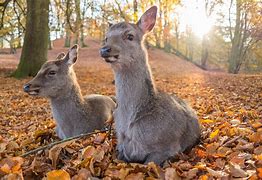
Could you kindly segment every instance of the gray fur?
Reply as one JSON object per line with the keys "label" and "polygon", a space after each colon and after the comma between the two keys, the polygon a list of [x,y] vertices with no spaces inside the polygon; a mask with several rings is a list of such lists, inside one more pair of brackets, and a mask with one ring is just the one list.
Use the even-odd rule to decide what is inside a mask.
{"label": "gray fur", "polygon": [[[143,36],[152,29],[155,22],[156,11],[156,7],[152,7],[143,15],[137,24],[121,23],[111,26],[107,34],[107,40],[104,47],[111,47],[111,57],[105,57],[106,61],[111,63],[115,75],[116,95],[118,106],[114,113],[118,142],[117,149],[118,147],[119,158],[128,162],[134,162],[147,163],[152,161],[158,164],[162,163],[169,158],[179,153],[191,148],[199,141],[200,135],[200,129],[196,114],[185,102],[177,97],[173,97],[167,94],[159,92],[155,88],[147,58],[147,54],[143,45]],[[125,33],[130,33],[135,37],[132,41],[125,39]]]}
{"label": "gray fur", "polygon": [[[112,115],[112,113],[116,106],[114,102],[110,97],[101,95],[90,95],[83,97],[72,66],[75,62],[77,58],[77,47],[75,44],[66,55],[60,54],[56,60],[45,63],[41,68],[36,77],[29,82],[30,86],[30,90],[28,93],[32,95],[37,95],[49,98],[51,103],[52,113],[57,125],[56,130],[58,137],[62,139],[85,133],[91,132],[97,129],[102,129],[106,120],[108,120]],[[56,75],[51,75],[49,71],[55,71]]]}

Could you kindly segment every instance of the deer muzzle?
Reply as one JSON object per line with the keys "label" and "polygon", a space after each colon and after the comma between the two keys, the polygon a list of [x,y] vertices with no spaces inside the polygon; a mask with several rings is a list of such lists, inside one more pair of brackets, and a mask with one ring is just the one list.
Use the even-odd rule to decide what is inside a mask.
{"label": "deer muzzle", "polygon": [[32,87],[32,85],[28,83],[29,84],[25,84],[23,88],[24,92],[28,93],[30,95],[38,95],[40,90],[40,87],[36,86],[38,87]]}

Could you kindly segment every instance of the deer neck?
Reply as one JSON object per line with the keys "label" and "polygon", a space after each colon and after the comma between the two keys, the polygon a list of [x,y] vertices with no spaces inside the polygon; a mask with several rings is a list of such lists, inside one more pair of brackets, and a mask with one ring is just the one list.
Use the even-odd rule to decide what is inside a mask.
{"label": "deer neck", "polygon": [[143,53],[144,54],[137,57],[141,59],[137,59],[134,63],[131,63],[128,67],[122,68],[118,70],[114,70],[115,75],[116,91],[116,95],[118,102],[118,107],[123,110],[119,110],[124,113],[128,113],[137,111],[142,106],[148,102],[155,94],[156,91],[155,88],[151,73],[150,67],[147,61],[147,56],[145,52]]}
{"label": "deer neck", "polygon": [[68,78],[69,87],[65,87],[65,89],[61,91],[61,92],[60,96],[53,98],[50,99],[52,108],[52,110],[56,119],[61,116],[63,120],[70,118],[74,118],[73,116],[77,115],[77,112],[80,112],[82,108],[81,107],[84,102],[84,101],[79,84],[77,83],[76,79],[74,79],[70,78],[69,80]]}

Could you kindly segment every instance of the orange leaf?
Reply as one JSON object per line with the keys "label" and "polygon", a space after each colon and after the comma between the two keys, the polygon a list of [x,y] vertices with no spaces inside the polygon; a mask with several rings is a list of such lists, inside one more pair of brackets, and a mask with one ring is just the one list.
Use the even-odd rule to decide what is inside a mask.
{"label": "orange leaf", "polygon": [[262,168],[257,168],[258,176],[258,177],[262,179]]}
{"label": "orange leaf", "polygon": [[203,175],[199,177],[199,180],[208,180],[208,176],[207,175]]}
{"label": "orange leaf", "polygon": [[202,158],[206,157],[207,155],[208,154],[204,151],[200,149],[196,149],[196,152],[197,156],[201,157]]}
{"label": "orange leaf", "polygon": [[3,172],[7,174],[11,173],[11,169],[8,164],[3,164],[5,165],[1,166],[0,170]]}
{"label": "orange leaf", "polygon": [[68,173],[64,170],[54,170],[52,171],[47,173],[47,180],[70,180],[70,176],[69,173]]}

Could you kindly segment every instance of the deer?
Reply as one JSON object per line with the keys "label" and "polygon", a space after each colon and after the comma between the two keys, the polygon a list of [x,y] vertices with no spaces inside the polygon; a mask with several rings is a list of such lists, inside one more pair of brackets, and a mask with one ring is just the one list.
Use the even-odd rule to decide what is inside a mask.
{"label": "deer", "polygon": [[110,26],[107,32],[102,46],[100,49],[100,55],[105,61],[111,65],[114,75],[116,90],[117,107],[114,113],[115,126],[117,141],[117,154],[118,159],[129,162],[148,164],[149,162],[153,162],[162,166],[165,161],[175,157],[179,153],[191,150],[200,140],[200,127],[196,113],[186,102],[176,96],[172,96],[166,93],[157,90],[152,75],[150,66],[148,62],[148,58],[147,51],[143,44],[145,37],[154,27],[156,20],[157,10],[157,6],[151,6],[140,18],[136,24],[132,23],[122,22]]}
{"label": "deer", "polygon": [[42,65],[36,76],[23,87],[25,92],[32,96],[47,97],[50,101],[52,114],[56,122],[56,128],[55,130],[59,138],[63,139],[79,135],[85,133],[89,133],[94,131],[103,129],[105,125],[105,121],[109,120],[111,117],[116,105],[112,98],[104,95],[92,94],[85,96],[82,95],[73,66],[77,62],[78,45],[74,45],[69,50],[67,54],[61,53],[57,56],[56,60],[48,61]]}

